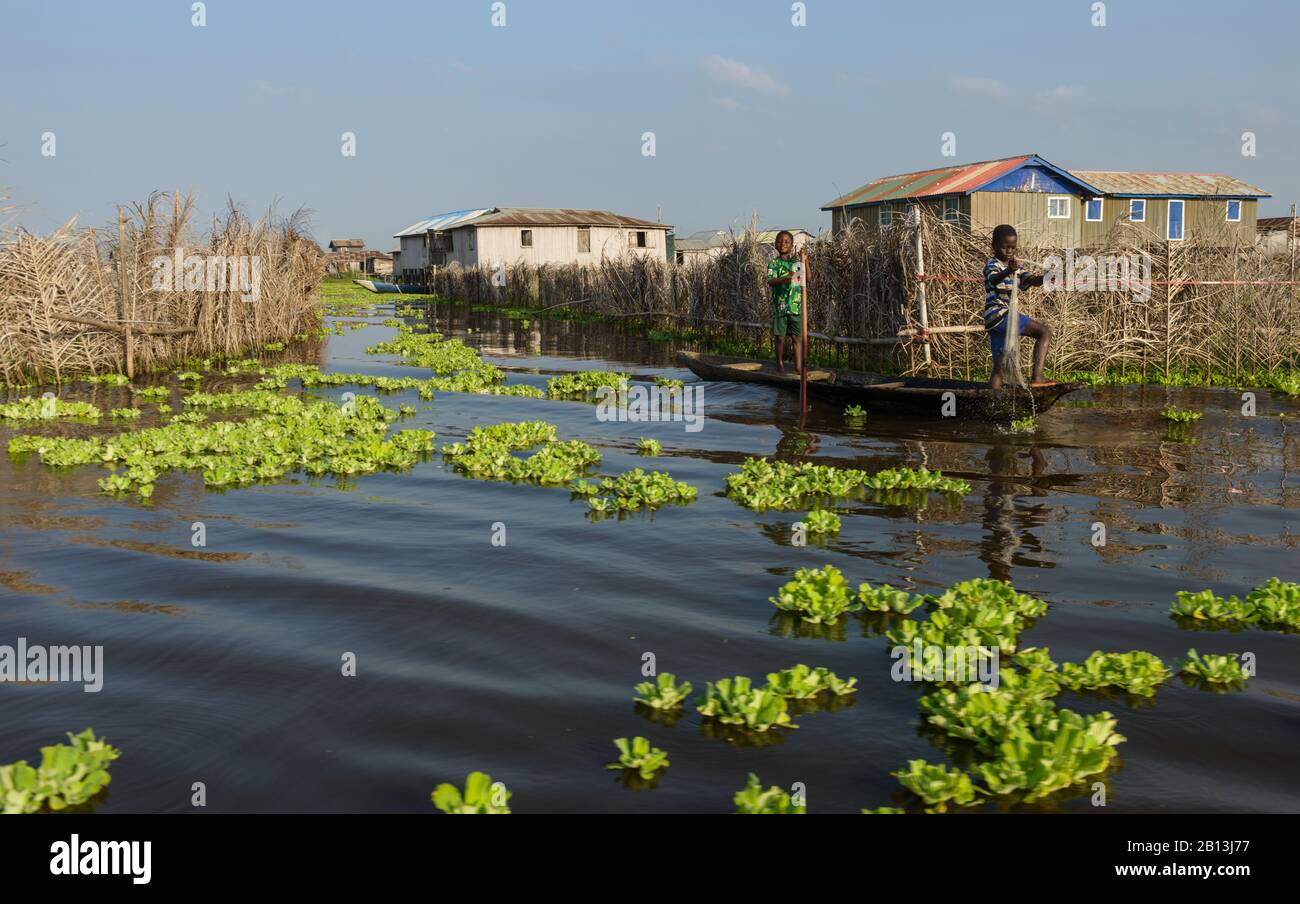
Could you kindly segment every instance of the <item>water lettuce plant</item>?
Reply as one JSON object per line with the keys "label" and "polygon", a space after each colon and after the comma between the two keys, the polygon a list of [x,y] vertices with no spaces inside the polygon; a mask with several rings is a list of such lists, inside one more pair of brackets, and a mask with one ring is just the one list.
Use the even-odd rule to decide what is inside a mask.
{"label": "water lettuce plant", "polygon": [[169,397],[171,392],[170,388],[163,386],[152,386],[154,387],[132,388],[132,393],[141,400],[149,401],[165,399]]}
{"label": "water lettuce plant", "polygon": [[676,685],[676,677],[673,673],[663,672],[657,675],[654,682],[641,682],[634,687],[638,694],[634,701],[656,710],[667,710],[679,708],[694,688],[688,680]]}
{"label": "water lettuce plant", "polygon": [[1172,406],[1161,411],[1161,414],[1164,419],[1181,424],[1188,424],[1197,421],[1203,417],[1203,413],[1189,410],[1182,409]]}
{"label": "water lettuce plant", "polygon": [[58,418],[99,418],[101,414],[100,410],[91,404],[83,402],[67,402],[52,396],[44,397],[25,397],[14,402],[0,405],[0,419],[23,420],[46,420]]}
{"label": "water lettuce plant", "polygon": [[790,795],[777,786],[772,786],[764,790],[756,774],[749,773],[746,787],[735,794],[733,798],[737,814],[752,815],[795,814],[806,814],[806,806],[794,804]]}
{"label": "water lettuce plant", "polygon": [[24,760],[0,767],[0,812],[7,814],[35,813],[44,810],[57,811],[88,802],[110,783],[109,764],[120,756],[120,751],[95,736],[89,728],[79,734],[68,733],[70,744],[56,744],[41,748],[41,762],[34,768]]}
{"label": "water lettuce plant", "polygon": [[1022,434],[1033,433],[1039,428],[1036,419],[1032,414],[1021,418],[1013,419],[1010,423],[1009,430],[1011,433]]}
{"label": "water lettuce plant", "polygon": [[976,789],[969,775],[958,769],[951,769],[945,764],[934,765],[920,759],[909,760],[907,769],[892,773],[906,789],[917,795],[936,812],[945,812],[949,803],[960,805],[969,805],[976,802]]}
{"label": "water lettuce plant", "polygon": [[601,387],[619,388],[620,384],[630,380],[630,374],[617,372],[583,371],[578,373],[561,375],[548,379],[546,393],[549,399],[584,399]]}
{"label": "water lettuce plant", "polygon": [[680,379],[670,378],[663,376],[655,376],[654,383],[658,386],[670,390],[680,389],[684,387],[684,381]]}
{"label": "water lettuce plant", "polygon": [[1092,716],[1081,716],[1069,710],[1062,709],[1036,733],[1016,732],[999,744],[995,758],[975,766],[975,772],[993,795],[1024,791],[1026,801],[1031,801],[1076,784],[1085,778],[1105,770],[1114,756],[1114,748],[1126,739],[1114,731],[1116,722],[1107,712]]}
{"label": "water lettuce plant", "polygon": [[1250,674],[1240,661],[1239,654],[1200,654],[1193,648],[1188,651],[1186,659],[1179,662],[1179,671],[1204,684],[1223,686],[1239,686],[1249,679]]}
{"label": "water lettuce plant", "polygon": [[993,755],[1002,741],[1013,736],[1033,736],[1044,729],[1058,712],[1050,700],[1061,690],[1052,676],[1038,671],[1026,673],[1004,668],[997,688],[978,683],[938,688],[920,699],[920,710],[928,723],[951,737],[971,742],[985,755]]}
{"label": "water lettuce plant", "polygon": [[513,795],[501,784],[494,788],[491,777],[483,772],[475,771],[467,776],[464,793],[454,785],[447,783],[440,784],[431,794],[431,800],[438,809],[447,814],[509,814],[508,800]]}
{"label": "water lettuce plant", "polygon": [[896,589],[887,584],[875,588],[869,583],[862,583],[859,588],[858,597],[867,611],[908,614],[925,603],[925,597],[908,593],[907,591]]}
{"label": "water lettuce plant", "polygon": [[592,512],[598,514],[631,512],[643,509],[655,509],[668,504],[684,505],[696,500],[698,489],[681,481],[674,480],[668,472],[645,472],[639,468],[611,477],[606,477],[597,484],[579,481],[571,485],[571,490],[577,494],[586,497],[587,503]]}
{"label": "water lettuce plant", "polygon": [[811,668],[803,663],[783,670],[767,674],[768,686],[782,697],[793,699],[809,699],[825,692],[838,696],[844,696],[856,692],[857,678],[841,679],[828,669],[824,667]]}
{"label": "water lettuce plant", "polygon": [[703,716],[715,719],[724,724],[741,726],[750,731],[765,732],[773,728],[795,728],[788,713],[786,700],[771,686],[755,688],[747,676],[736,676],[707,683],[705,693],[695,701],[698,710]]}
{"label": "water lettuce plant", "polygon": [[1106,687],[1117,687],[1125,691],[1139,696],[1150,697],[1172,674],[1162,661],[1152,653],[1141,651],[1133,651],[1126,653],[1105,653],[1096,650],[1082,663],[1063,663],[1056,677],[1061,684],[1074,690],[1095,689]]}
{"label": "water lettuce plant", "polygon": [[866,410],[859,405],[854,404],[844,408],[843,413],[844,419],[850,423],[859,422],[865,419],[867,415]]}
{"label": "water lettuce plant", "polygon": [[647,456],[657,456],[661,454],[662,450],[661,444],[658,440],[645,438],[640,438],[637,443],[637,447],[639,454]]}
{"label": "water lettuce plant", "polygon": [[[476,426],[463,443],[444,445],[441,452],[455,470],[472,477],[494,480],[528,481],[555,486],[567,484],[584,474],[601,460],[600,452],[593,447],[579,441],[558,441],[555,426],[541,421],[501,423],[488,427]],[[525,457],[519,457],[513,453],[540,445],[537,451]]]}
{"label": "water lettuce plant", "polygon": [[843,614],[860,610],[863,603],[855,600],[841,572],[831,564],[819,569],[799,568],[792,579],[780,588],[778,595],[769,599],[779,610],[797,613],[805,620],[814,624],[834,622]]}
{"label": "water lettuce plant", "polygon": [[[1046,611],[1046,603],[1028,595],[1019,593],[1007,582],[989,579],[974,579],[956,584],[940,595],[927,597],[928,601],[936,610],[924,621],[906,620],[885,633],[893,645],[914,648],[918,640],[923,648],[932,646],[974,648],[979,658],[991,658],[995,649],[1005,655],[1015,654],[1019,634],[1029,620]],[[914,652],[909,652],[913,669],[921,667]]]}
{"label": "water lettuce plant", "polygon": [[797,464],[765,459],[747,458],[738,470],[726,478],[727,494],[741,504],[756,511],[771,509],[791,510],[810,507],[806,504],[815,499],[833,500],[865,495],[869,491],[934,491],[951,494],[962,494],[970,492],[970,485],[962,481],[943,477],[940,472],[907,468],[889,469],[874,473],[856,469],[838,468],[805,462]]}
{"label": "water lettuce plant", "polygon": [[651,746],[649,739],[638,736],[630,740],[626,738],[619,738],[612,741],[621,754],[616,762],[608,764],[606,769],[617,770],[634,770],[643,781],[653,779],[658,771],[670,765],[666,752],[661,749]]}
{"label": "water lettuce plant", "polygon": [[816,535],[838,534],[841,529],[841,520],[835,513],[825,509],[814,509],[801,519],[808,533]]}
{"label": "water lettuce plant", "polygon": [[1237,623],[1255,625],[1268,629],[1286,630],[1300,628],[1300,584],[1282,581],[1274,577],[1249,592],[1243,601],[1234,595],[1225,599],[1217,596],[1209,589],[1194,593],[1180,590],[1171,608],[1171,616],[1182,619],[1227,624]]}

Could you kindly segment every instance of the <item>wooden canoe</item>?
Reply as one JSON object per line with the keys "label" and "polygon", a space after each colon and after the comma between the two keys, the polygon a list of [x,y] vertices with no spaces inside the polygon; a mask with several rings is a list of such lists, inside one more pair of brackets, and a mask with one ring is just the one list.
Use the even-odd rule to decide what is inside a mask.
{"label": "wooden canoe", "polygon": [[[819,368],[808,371],[809,397],[846,405],[860,404],[870,412],[884,411],[921,416],[942,417],[946,394],[952,393],[955,417],[993,420],[1021,416],[1047,410],[1062,396],[1082,388],[1085,384],[1074,382],[1030,389],[991,389],[987,383],[914,377],[901,377],[854,371]],[[801,383],[791,364],[784,375],[776,371],[775,362],[690,352],[678,352],[677,362],[705,380],[762,383],[798,392]]]}

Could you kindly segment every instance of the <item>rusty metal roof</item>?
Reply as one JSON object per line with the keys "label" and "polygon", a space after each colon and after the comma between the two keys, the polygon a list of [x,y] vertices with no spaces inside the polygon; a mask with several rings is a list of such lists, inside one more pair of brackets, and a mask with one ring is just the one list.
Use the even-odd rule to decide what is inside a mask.
{"label": "rusty metal roof", "polygon": [[899,200],[912,200],[954,193],[968,193],[1032,161],[1042,159],[1033,154],[947,167],[880,178],[823,205],[822,210]]}
{"label": "rusty metal roof", "polygon": [[1107,195],[1138,197],[1161,197],[1266,198],[1272,196],[1263,190],[1225,174],[1174,172],[1126,172],[1073,170],[1077,177],[1095,186]]}
{"label": "rusty metal roof", "polygon": [[499,208],[475,220],[475,225],[546,226],[579,226],[634,227],[662,229],[671,229],[670,225],[598,210],[555,208]]}
{"label": "rusty metal roof", "polygon": [[363,248],[365,244],[363,239],[348,239],[342,240],[334,239],[328,243],[336,248],[351,248],[349,247]]}

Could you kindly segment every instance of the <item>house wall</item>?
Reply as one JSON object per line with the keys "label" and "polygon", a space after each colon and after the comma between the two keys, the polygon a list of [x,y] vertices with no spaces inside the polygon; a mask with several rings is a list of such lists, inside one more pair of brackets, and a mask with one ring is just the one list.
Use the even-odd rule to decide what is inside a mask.
{"label": "house wall", "polygon": [[[498,262],[510,264],[521,262],[536,265],[549,263],[568,264],[595,264],[604,258],[644,257],[666,259],[667,227],[653,228],[629,227],[590,227],[590,251],[578,252],[578,226],[511,226],[481,225],[473,228],[477,230],[477,262],[486,267]],[[628,233],[636,231],[647,231],[647,248],[628,247]],[[532,231],[532,247],[523,247],[520,233],[526,229]]]}
{"label": "house wall", "polygon": [[[1184,207],[1184,237],[1218,235],[1225,242],[1251,244],[1255,241],[1258,201],[1254,199],[1242,199],[1241,222],[1226,222],[1226,199],[1187,198]],[[1129,198],[1103,198],[1103,222],[1084,224],[1084,244],[1104,245],[1112,229],[1138,230],[1142,239],[1165,241],[1167,234],[1168,198],[1146,198],[1146,216],[1143,222],[1129,222]]]}
{"label": "house wall", "polygon": [[[1013,192],[977,192],[971,195],[971,229],[981,232],[990,232],[999,224],[1009,224],[1016,228],[1022,247],[1079,247],[1082,238],[1083,202],[1079,195],[1043,191]],[[1069,219],[1050,219],[1047,213],[1050,197],[1069,197]]]}

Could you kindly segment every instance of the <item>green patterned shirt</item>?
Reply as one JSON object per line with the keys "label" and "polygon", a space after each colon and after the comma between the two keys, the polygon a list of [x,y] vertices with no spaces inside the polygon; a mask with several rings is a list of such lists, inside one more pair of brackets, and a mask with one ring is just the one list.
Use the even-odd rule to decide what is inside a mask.
{"label": "green patterned shirt", "polygon": [[[802,284],[786,283],[771,286],[771,300],[773,312],[782,312],[796,315],[800,313],[802,297]],[[777,256],[768,264],[768,280],[786,277],[801,264],[798,259],[787,260]]]}

